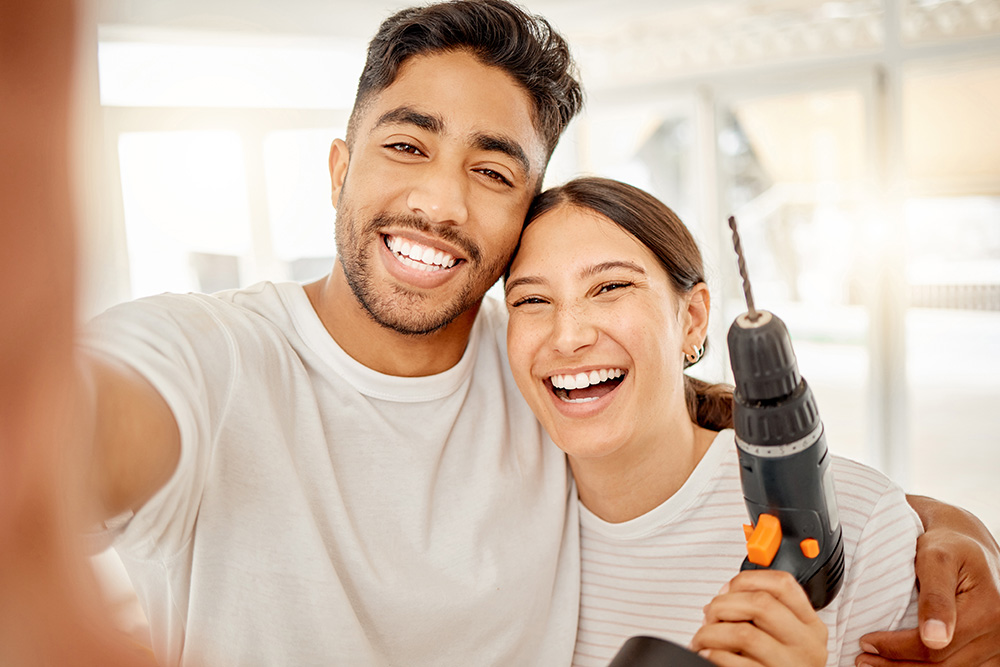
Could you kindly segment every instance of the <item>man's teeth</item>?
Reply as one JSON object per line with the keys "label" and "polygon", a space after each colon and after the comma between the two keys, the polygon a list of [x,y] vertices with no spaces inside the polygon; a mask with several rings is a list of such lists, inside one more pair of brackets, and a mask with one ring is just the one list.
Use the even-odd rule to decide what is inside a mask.
{"label": "man's teeth", "polygon": [[414,243],[403,238],[386,235],[385,241],[388,248],[406,265],[411,267],[426,270],[434,270],[453,267],[458,261],[452,256],[440,250]]}
{"label": "man's teeth", "polygon": [[587,373],[582,372],[574,375],[557,375],[551,376],[550,380],[554,388],[567,390],[576,389],[581,389],[607,381],[609,379],[615,379],[624,375],[624,371],[620,369],[603,369],[599,370],[594,370]]}

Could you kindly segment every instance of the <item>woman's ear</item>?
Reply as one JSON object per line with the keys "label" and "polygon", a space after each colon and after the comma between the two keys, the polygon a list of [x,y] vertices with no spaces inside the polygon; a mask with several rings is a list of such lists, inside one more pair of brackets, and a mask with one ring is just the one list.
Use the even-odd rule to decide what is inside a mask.
{"label": "woman's ear", "polygon": [[699,348],[704,342],[707,335],[710,310],[710,293],[706,284],[702,282],[695,285],[686,295],[686,312],[687,318],[685,336],[687,343]]}
{"label": "woman's ear", "polygon": [[334,208],[336,206],[347,175],[350,156],[348,147],[344,141],[340,139],[335,139],[331,145],[329,156],[329,169],[331,180],[331,197]]}

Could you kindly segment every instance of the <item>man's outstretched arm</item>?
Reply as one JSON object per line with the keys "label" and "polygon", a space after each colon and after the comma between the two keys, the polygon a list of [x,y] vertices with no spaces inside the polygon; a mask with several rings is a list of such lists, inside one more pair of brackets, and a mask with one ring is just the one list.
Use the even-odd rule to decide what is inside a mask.
{"label": "man's outstretched arm", "polygon": [[864,651],[855,664],[879,667],[927,663],[956,667],[975,666],[1000,667],[1000,547],[983,523],[967,511],[923,496],[908,496],[908,500],[920,516],[926,532],[918,541],[916,567],[919,589],[919,629],[869,633],[861,639]]}
{"label": "man's outstretched arm", "polygon": [[[113,485],[94,496],[93,484],[103,484],[108,475],[87,476],[92,457],[117,452],[113,442],[98,450],[91,445],[94,430],[121,429],[96,419],[80,381],[74,349],[75,298],[75,231],[70,182],[70,116],[76,24],[73,0],[5,0],[0,3],[0,209],[0,543],[0,665],[150,665],[143,653],[133,650],[111,629],[78,538],[89,515],[113,511],[116,505],[141,501],[143,494],[127,484],[120,489]],[[109,384],[105,371],[95,366],[94,379],[99,386]],[[162,478],[162,469],[142,476],[145,480]],[[105,404],[118,402],[113,392],[102,399]],[[118,471],[129,467],[128,460],[115,464]],[[169,464],[170,453],[158,457]]]}

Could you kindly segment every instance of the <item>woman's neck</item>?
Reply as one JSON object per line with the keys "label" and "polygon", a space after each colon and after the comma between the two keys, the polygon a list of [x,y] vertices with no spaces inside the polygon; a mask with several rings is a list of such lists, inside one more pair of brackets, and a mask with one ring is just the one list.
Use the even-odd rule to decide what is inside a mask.
{"label": "woman's neck", "polygon": [[598,458],[585,458],[569,457],[580,500],[588,510],[605,521],[619,523],[639,517],[665,502],[681,488],[705,454],[717,434],[686,420],[654,443],[632,443],[609,456]]}

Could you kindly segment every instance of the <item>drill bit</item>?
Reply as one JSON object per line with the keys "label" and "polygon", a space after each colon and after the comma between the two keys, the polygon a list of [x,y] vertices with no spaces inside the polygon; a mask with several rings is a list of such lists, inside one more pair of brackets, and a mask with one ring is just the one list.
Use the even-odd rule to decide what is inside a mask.
{"label": "drill bit", "polygon": [[740,237],[737,228],[736,221],[734,216],[730,216],[728,220],[733,236],[734,248],[738,258],[738,266],[742,281],[743,290],[748,309],[748,318],[752,323],[758,319],[759,315],[755,308],[749,279],[745,260]]}

